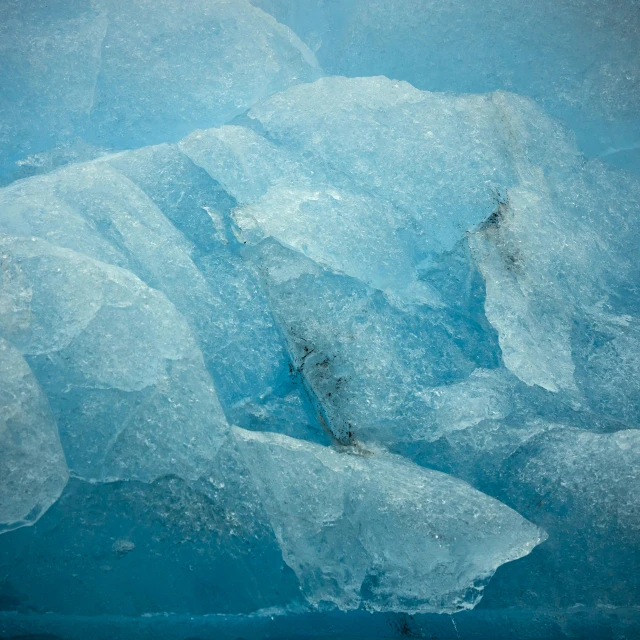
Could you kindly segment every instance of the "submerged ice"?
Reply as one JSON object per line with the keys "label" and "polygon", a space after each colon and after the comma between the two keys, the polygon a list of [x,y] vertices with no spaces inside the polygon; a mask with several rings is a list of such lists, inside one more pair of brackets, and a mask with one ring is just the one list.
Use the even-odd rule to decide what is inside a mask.
{"label": "submerged ice", "polygon": [[[0,444],[0,601],[11,610],[86,615],[170,612],[195,614],[350,610],[451,614],[476,607],[564,608],[637,605],[638,534],[640,307],[637,250],[640,186],[637,175],[582,155],[570,130],[528,98],[504,91],[476,94],[433,93],[387,77],[323,77],[312,52],[290,29],[247,2],[196,2],[183,12],[171,4],[70,3],[45,30],[46,5],[23,17],[15,3],[6,4],[2,65],[21,59],[26,33],[42,47],[42,78],[27,66],[12,66],[16,96],[3,96],[0,208]],[[36,105],[46,116],[36,121],[17,105]],[[70,78],[71,90],[59,91],[59,78]],[[57,584],[74,596],[62,599]]]}

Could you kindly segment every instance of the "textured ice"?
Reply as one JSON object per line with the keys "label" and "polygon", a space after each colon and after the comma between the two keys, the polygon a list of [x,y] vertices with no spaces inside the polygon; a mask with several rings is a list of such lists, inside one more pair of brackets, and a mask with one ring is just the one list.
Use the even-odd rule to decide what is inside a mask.
{"label": "textured ice", "polygon": [[[249,112],[263,133],[236,126],[195,133],[181,143],[181,148],[241,202],[233,215],[241,241],[251,246],[270,236],[280,244],[258,249],[256,263],[266,279],[274,309],[289,338],[290,346],[335,435],[343,441],[353,433],[385,431],[384,441],[406,437],[407,430],[425,434],[425,418],[433,401],[424,388],[462,380],[477,367],[494,368],[500,358],[486,319],[496,328],[503,364],[526,384],[571,392],[567,402],[579,402],[574,374],[572,324],[585,318],[616,327],[630,319],[603,311],[603,287],[623,287],[634,279],[633,249],[611,233],[613,220],[596,221],[598,207],[614,198],[605,182],[608,170],[596,164],[584,166],[569,135],[529,101],[504,93],[459,98],[417,91],[410,86],[380,78],[359,79],[327,78],[280,93]],[[627,226],[633,223],[633,195],[638,183],[628,176],[615,176],[624,186],[614,216]],[[578,278],[596,247],[617,259],[615,272],[604,260],[583,282]],[[467,283],[461,314],[450,290],[462,276]],[[587,220],[574,221],[571,210],[579,193]],[[293,261],[301,264],[285,275],[279,264]],[[426,362],[428,343],[432,352],[448,355]],[[285,251],[279,245],[293,249],[321,267]],[[422,305],[409,313],[400,313],[406,305]],[[474,308],[485,294],[484,313]],[[378,300],[366,286],[385,293]],[[634,392],[630,390],[625,404],[633,403]],[[478,266],[485,283],[474,272]]]}
{"label": "textured ice", "polygon": [[584,165],[568,145],[558,145],[558,155],[536,159],[541,132],[521,124],[523,118],[510,112],[508,117],[519,124],[519,142],[514,147],[514,160],[519,172],[519,183],[510,189],[493,216],[470,239],[470,245],[487,284],[486,314],[498,331],[505,364],[527,383],[539,385],[552,391],[575,389],[574,325],[578,322],[589,323],[610,334],[633,334],[624,328],[634,324],[628,312],[637,310],[633,298],[620,295],[639,278],[633,237],[637,231],[638,220],[635,209],[639,185],[637,179],[615,173],[596,163]]}
{"label": "textured ice", "polygon": [[[4,214],[0,222],[0,231],[12,236],[37,236],[96,259],[131,271],[151,287],[164,293],[188,322],[208,370],[218,387],[229,418],[243,426],[260,423],[267,429],[270,420],[284,412],[289,422],[288,433],[300,433],[311,422],[304,399],[288,379],[288,361],[266,302],[258,289],[255,277],[243,264],[230,242],[235,242],[225,219],[235,201],[214,181],[173,146],[163,145],[108,157],[104,160],[68,167],[48,175],[17,183],[3,190],[0,199]],[[236,376],[227,376],[230,366],[236,370]]]}
{"label": "textured ice", "polygon": [[255,241],[262,236],[271,236],[333,270],[357,277],[401,302],[438,305],[438,296],[426,282],[418,278],[418,268],[427,265],[434,255],[453,249],[468,227],[482,221],[491,213],[496,190],[511,178],[512,168],[503,153],[504,137],[492,96],[450,97],[418,91],[409,85],[382,78],[327,78],[277,95],[249,112],[249,117],[258,120],[268,139],[246,130],[224,127],[219,131],[194,134],[181,144],[190,157],[230,190],[243,206],[235,216],[238,226]]}
{"label": "textured ice", "polygon": [[499,565],[525,555],[547,535],[505,506],[450,476],[420,467],[398,457],[381,452],[365,452],[355,455],[299,441],[277,434],[263,434],[234,429],[235,441],[256,484],[286,561],[296,572],[306,597],[312,604],[333,603],[341,609],[354,609],[361,605],[371,610],[402,610],[412,612],[452,612],[473,606],[479,599],[485,584]]}
{"label": "textured ice", "polygon": [[171,473],[197,478],[216,451],[227,425],[213,385],[188,325],[163,294],[146,286],[130,272],[32,237],[0,240],[3,263],[3,307],[12,309],[11,322],[3,324],[3,335],[27,357],[50,402],[71,471],[92,480],[123,479],[149,480]]}
{"label": "textured ice", "polygon": [[637,110],[633,3],[543,3],[517,9],[493,0],[479,8],[433,0],[305,3],[255,0],[283,23],[244,0],[174,3],[66,0],[58,4],[5,2],[0,10],[0,65],[6,78],[0,97],[0,263],[0,636],[124,637],[302,637],[321,634],[361,637],[635,637],[639,588],[638,519],[640,334],[638,177],[614,165],[635,166]]}
{"label": "textured ice", "polygon": [[[391,303],[443,306],[430,276],[440,256],[451,253],[465,237],[486,283],[485,315],[498,332],[503,361],[522,381],[553,391],[575,389],[571,326],[581,318],[611,329],[630,323],[629,316],[610,312],[602,292],[611,288],[616,296],[637,277],[632,236],[615,234],[615,225],[631,230],[637,223],[634,207],[639,182],[630,176],[619,175],[594,162],[584,165],[569,135],[530,102],[505,93],[458,98],[416,91],[411,86],[381,78],[357,79],[327,78],[280,93],[249,112],[269,138],[236,127],[192,135],[181,145],[193,159],[226,185],[239,201],[249,202],[233,214],[244,242],[254,243],[267,235],[338,273],[349,275],[386,293]],[[588,268],[595,252],[611,257]],[[613,213],[604,219],[598,214],[605,205]],[[573,215],[579,197],[582,219]],[[228,161],[233,167],[230,178],[224,175]],[[611,181],[618,182],[618,192],[612,192]]]}
{"label": "textured ice", "polygon": [[39,0],[28,4],[11,0],[0,7],[0,67],[7,89],[0,97],[0,133],[1,183],[73,160],[86,160],[106,149],[130,148],[160,142],[175,141],[196,127],[222,124],[263,98],[294,83],[318,78],[319,72],[314,55],[291,30],[245,0],[197,0],[184,5],[169,0],[124,2],[116,0],[63,0],[54,6]]}
{"label": "textured ice", "polygon": [[[536,494],[553,502],[552,511],[561,510],[561,505],[571,502],[571,516],[574,526],[591,521],[596,517],[600,526],[615,524],[617,535],[627,537],[630,543],[637,534],[640,523],[640,501],[634,487],[638,481],[640,473],[640,430],[621,430],[614,433],[592,433],[555,425],[532,443],[532,450],[526,459],[514,459],[511,464],[519,469],[513,473],[514,484],[533,488]],[[510,490],[514,493],[519,489],[514,487]]]}
{"label": "textured ice", "polygon": [[[0,488],[0,532],[14,527],[33,522],[58,499],[67,482],[68,472],[56,425],[45,397],[27,363],[18,351],[4,340],[0,339],[0,440],[3,454],[0,458],[0,474],[2,481]],[[1,304],[3,315],[9,310],[5,305],[8,301],[3,297]]]}

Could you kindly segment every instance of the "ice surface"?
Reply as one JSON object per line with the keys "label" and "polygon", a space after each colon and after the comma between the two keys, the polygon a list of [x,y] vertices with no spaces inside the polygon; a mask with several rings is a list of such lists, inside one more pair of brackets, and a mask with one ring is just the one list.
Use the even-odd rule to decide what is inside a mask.
{"label": "ice surface", "polygon": [[25,5],[11,0],[0,7],[0,67],[7,89],[0,98],[1,183],[73,160],[86,160],[106,149],[130,148],[154,143],[177,140],[196,127],[221,125],[261,99],[296,82],[312,80],[320,75],[314,55],[291,30],[245,0],[199,0],[181,6],[170,0],[123,2],[115,0],[64,0],[53,6],[39,0]]}
{"label": "ice surface", "polygon": [[[250,254],[262,273],[273,309],[287,336],[295,367],[305,379],[334,437],[342,443],[372,440],[388,444],[404,438],[413,439],[419,430],[422,434],[429,411],[429,400],[423,393],[426,388],[465,378],[480,364],[495,365],[497,358],[492,352],[498,344],[490,337],[477,339],[477,327],[469,326],[447,310],[434,310],[424,306],[409,314],[398,309],[379,292],[372,291],[359,281],[323,269],[306,258],[273,242],[263,242]],[[452,338],[451,331],[457,331],[469,339],[467,346]]]}
{"label": "ice surface", "polygon": [[[469,240],[487,285],[486,313],[488,318],[497,329],[505,364],[524,381],[552,390],[575,388],[574,323],[583,321],[615,335],[629,325],[633,323],[627,311],[637,312],[635,296],[620,295],[636,285],[638,275],[635,249],[627,234],[636,234],[638,222],[635,205],[640,184],[632,176],[618,175],[594,161],[584,166],[568,144],[560,144],[556,155],[541,156],[540,144],[541,134],[550,135],[539,126],[534,127],[505,105],[504,115],[518,135],[518,142],[511,148],[520,179],[519,184],[510,189],[493,216]],[[618,191],[611,190],[610,181],[618,184]],[[615,227],[626,230],[622,236],[615,232]]]}
{"label": "ice surface", "polygon": [[[547,506],[547,513],[561,510],[563,504],[571,503],[571,518],[574,524],[590,522],[597,518],[599,526],[615,525],[617,535],[627,537],[630,543],[636,535],[640,524],[639,517],[640,501],[635,490],[640,472],[640,430],[622,430],[612,433],[599,434],[556,426],[530,445],[534,452],[529,452],[526,459],[521,455],[512,460],[514,484],[532,486],[536,494],[553,503]],[[522,490],[513,486],[512,492]],[[569,526],[569,522],[565,521],[564,526]]]}
{"label": "ice surface", "polygon": [[[569,133],[530,101],[508,94],[456,97],[417,91],[408,85],[381,78],[324,78],[314,83],[290,88],[251,110],[247,124],[192,134],[180,144],[182,149],[242,203],[233,214],[240,240],[252,246],[269,236],[321,266],[294,267],[295,277],[281,275],[280,262],[301,261],[293,253],[270,256],[280,248],[258,249],[257,266],[266,276],[273,306],[300,367],[323,407],[330,427],[342,440],[349,431],[388,431],[382,440],[401,439],[412,429],[425,435],[424,416],[431,401],[424,389],[466,378],[477,366],[492,369],[499,359],[523,382],[554,392],[565,390],[568,404],[593,404],[594,391],[579,393],[597,377],[586,375],[578,386],[574,369],[587,365],[575,351],[575,323],[587,322],[630,343],[632,353],[638,353],[629,313],[610,311],[638,276],[630,240],[614,232],[614,225],[631,230],[636,221],[634,205],[637,180],[593,162],[584,164]],[[375,293],[340,276],[346,275],[385,293],[384,298],[401,312],[416,306],[408,315],[387,308],[374,312]],[[438,363],[419,363],[421,347],[437,341]],[[636,405],[637,395],[630,388],[623,391],[626,417]],[[455,300],[452,290],[462,277],[468,295],[462,303]],[[488,319],[498,333],[500,355],[484,323]],[[390,410],[397,424],[378,427]],[[428,331],[414,347],[405,337],[412,336]],[[598,213],[605,205],[613,213],[605,219]],[[634,370],[634,356],[625,356],[625,365]],[[327,282],[310,294],[312,282]],[[395,321],[413,329],[390,328]],[[375,421],[370,420],[371,406],[377,406]],[[435,327],[447,328],[436,340]],[[595,253],[603,258],[592,265]],[[573,213],[580,206],[582,218]]]}
{"label": "ice surface", "polygon": [[380,75],[407,81],[420,89],[462,93],[479,93],[504,90],[531,97],[553,115],[568,122],[578,135],[581,147],[589,156],[597,155],[616,165],[640,169],[639,120],[640,16],[634,0],[543,0],[516,6],[508,0],[487,0],[483,3],[453,2],[446,0],[393,0],[334,2],[323,0],[251,0],[292,28],[314,50],[326,73],[353,77]]}
{"label": "ice surface", "polygon": [[96,259],[130,270],[152,288],[162,291],[189,323],[207,368],[219,390],[228,417],[242,426],[272,429],[279,416],[287,415],[289,434],[307,433],[314,422],[304,397],[288,377],[288,358],[266,302],[258,287],[255,276],[243,264],[234,246],[238,244],[228,227],[228,214],[235,201],[221,187],[173,146],[163,145],[107,157],[103,160],[67,167],[52,174],[17,183],[3,190],[0,199],[4,215],[0,222],[0,230],[9,235],[37,236]]}
{"label": "ice surface", "polygon": [[[549,544],[539,548],[538,555],[529,557],[519,572],[505,566],[505,578],[510,587],[522,593],[521,599],[531,606],[543,606],[551,594],[558,607],[571,607],[578,601],[584,606],[611,605],[634,606],[637,601],[637,575],[640,568],[640,557],[637,550],[639,504],[636,489],[640,470],[638,453],[639,431],[623,429],[612,433],[593,433],[557,425],[548,426],[523,446],[503,466],[501,472],[503,487],[501,498],[549,532]],[[508,598],[508,593],[487,593],[487,606],[500,607]]]}
{"label": "ice surface", "polygon": [[94,260],[70,250],[57,247],[36,238],[7,238],[0,242],[5,271],[3,275],[3,307],[12,309],[12,322],[3,324],[3,334],[27,357],[50,402],[71,471],[91,480],[128,479],[150,480],[169,473],[198,478],[205,463],[213,457],[227,425],[214,388],[188,325],[164,295],[150,288],[126,270]]}
{"label": "ice surface", "polygon": [[[126,636],[123,619],[177,633],[176,615],[192,638],[215,618],[230,637],[302,636],[324,630],[362,637],[599,637],[633,637],[639,586],[638,522],[640,311],[638,251],[640,180],[614,165],[633,165],[637,115],[634,29],[627,2],[538,4],[515,11],[500,0],[478,7],[431,1],[315,3],[260,1],[309,43],[245,0],[159,3],[67,0],[58,4],[5,2],[0,10],[0,62],[6,81],[0,94],[0,237],[0,636],[59,633],[48,611],[67,620],[63,637],[79,637],[99,618],[103,634]],[[362,71],[367,77],[322,76],[311,47],[330,71]]]}
{"label": "ice surface", "polygon": [[372,610],[402,610],[412,612],[452,612],[471,607],[479,600],[484,585],[499,565],[525,555],[547,535],[500,503],[447,475],[419,467],[401,458],[380,452],[354,454],[299,441],[277,434],[263,434],[234,429],[235,440],[259,491],[286,561],[297,574],[306,597],[312,604],[333,603],[341,609],[354,609],[361,605]]}
{"label": "ice surface", "polygon": [[[58,499],[67,482],[68,472],[56,425],[45,397],[28,365],[19,352],[4,340],[0,338],[0,441],[2,445],[2,455],[0,459],[0,475],[3,480],[0,489],[0,532],[26,524],[31,524]],[[10,310],[5,306],[8,301],[3,295],[1,304],[4,316]]]}
{"label": "ice surface", "polygon": [[501,127],[491,96],[450,97],[418,91],[409,85],[382,78],[328,78],[277,95],[250,111],[249,117],[258,120],[269,140],[262,139],[256,134],[236,127],[194,134],[181,144],[188,155],[231,191],[244,206],[235,216],[239,227],[254,240],[269,235],[336,271],[356,277],[403,303],[438,305],[438,296],[416,271],[436,254],[451,250],[469,227],[480,222],[491,213],[496,190],[512,178],[512,167],[504,153]]}
{"label": "ice surface", "polygon": [[139,619],[141,614],[166,613],[201,615],[215,611],[236,614],[249,614],[259,609],[284,606],[301,599],[299,585],[294,573],[284,562],[276,539],[262,512],[254,507],[249,496],[242,494],[242,484],[235,481],[233,498],[209,483],[193,483],[174,476],[159,479],[149,484],[132,481],[89,483],[72,478],[60,499],[34,526],[3,534],[0,549],[0,564],[3,576],[2,591],[5,605],[20,611],[56,611],[69,616],[124,615]]}

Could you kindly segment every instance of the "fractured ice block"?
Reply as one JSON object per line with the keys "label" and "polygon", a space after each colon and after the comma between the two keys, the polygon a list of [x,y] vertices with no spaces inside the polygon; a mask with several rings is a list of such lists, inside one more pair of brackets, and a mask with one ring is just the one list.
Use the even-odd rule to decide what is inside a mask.
{"label": "fractured ice block", "polygon": [[0,190],[0,204],[4,214],[0,222],[0,230],[8,235],[36,236],[104,262],[130,270],[148,285],[163,292],[188,322],[229,419],[241,426],[271,430],[286,416],[289,434],[322,439],[303,394],[288,374],[289,360],[256,276],[238,255],[238,242],[231,231],[229,213],[236,201],[203,170],[195,165],[174,145],[160,145],[104,157],[100,160],[66,167],[49,175],[30,178]]}
{"label": "fractured ice block", "polygon": [[363,606],[373,611],[453,612],[472,607],[481,599],[482,590],[499,565],[526,555],[547,535],[506,506],[447,475],[419,467],[399,457],[380,451],[336,450],[274,434],[259,433],[233,428],[230,446],[238,448],[258,492],[287,562],[295,571],[308,602],[316,606],[334,605],[345,611]]}
{"label": "fractured ice block", "polygon": [[192,134],[180,144],[183,151],[227,188],[243,206],[234,214],[244,241],[254,242],[268,235],[338,272],[345,273],[385,292],[397,304],[441,304],[438,296],[417,270],[436,256],[455,247],[467,229],[484,220],[493,210],[496,192],[515,175],[504,149],[503,131],[491,96],[448,96],[418,91],[408,84],[379,78],[327,78],[282,92],[251,109],[246,125],[256,127],[257,133],[237,126]]}
{"label": "fractured ice block", "polygon": [[594,433],[556,425],[532,441],[509,461],[508,468],[512,483],[508,490],[520,503],[530,499],[530,490],[546,502],[545,516],[563,513],[565,520],[562,526],[570,526],[566,519],[570,517],[574,526],[581,523],[585,526],[615,529],[617,536],[626,537],[631,544],[640,530],[640,499],[636,490],[640,477],[640,430],[628,429],[610,433]]}
{"label": "fractured ice block", "polygon": [[4,315],[1,334],[23,353],[47,396],[57,423],[69,466],[80,477],[97,480],[120,479],[150,480],[172,472],[187,478],[198,477],[216,452],[227,424],[212,382],[187,323],[163,294],[150,288],[128,271],[93,260],[73,251],[56,247],[36,238],[5,238],[0,243],[4,266],[2,298]]}
{"label": "fractured ice block", "polygon": [[[235,126],[191,134],[180,147],[235,196],[240,205],[233,214],[241,241],[250,245],[270,236],[335,273],[353,277],[380,291],[399,309],[427,304],[433,308],[451,305],[453,274],[442,292],[443,260],[459,259],[461,243],[468,242],[472,254],[461,257],[469,263],[476,261],[486,284],[485,315],[497,331],[505,365],[524,382],[555,392],[563,388],[578,403],[581,389],[575,379],[572,326],[584,316],[608,326],[624,321],[624,311],[603,310],[602,305],[618,303],[638,275],[632,260],[633,248],[615,229],[616,220],[631,231],[636,226],[632,194],[639,188],[633,178],[592,163],[585,166],[568,131],[529,100],[500,92],[484,96],[455,96],[418,91],[409,85],[382,78],[323,78],[313,83],[295,86],[252,108],[244,127]],[[607,205],[613,214],[604,218],[596,213]]]}
{"label": "fractured ice block", "polygon": [[262,275],[272,309],[286,337],[294,365],[305,381],[316,404],[333,436],[342,443],[373,440],[387,445],[400,440],[424,436],[431,407],[424,391],[433,387],[462,380],[478,366],[496,366],[498,359],[495,338],[480,333],[479,327],[465,317],[446,309],[433,309],[423,306],[406,313],[390,303],[381,292],[370,289],[358,280],[323,269],[306,257],[271,240],[266,240],[246,252]]}
{"label": "fractured ice block", "polygon": [[195,128],[224,124],[259,100],[294,83],[316,79],[321,73],[313,54],[291,30],[245,0],[198,0],[180,6],[170,0],[125,2],[114,0],[63,0],[51,6],[44,2],[5,2],[0,9],[0,67],[7,89],[0,97],[0,184],[74,160],[87,160],[106,149],[121,149],[177,140]]}
{"label": "fractured ice block", "polygon": [[[580,326],[583,334],[587,326],[612,337],[624,332],[629,350],[636,354],[640,349],[634,330],[625,330],[640,309],[634,284],[639,276],[634,239],[639,231],[637,209],[640,182],[634,176],[609,169],[596,160],[584,164],[570,143],[561,138],[561,129],[555,135],[550,125],[530,110],[517,111],[498,96],[504,116],[514,132],[511,154],[519,174],[519,181],[510,188],[492,215],[469,238],[472,252],[485,279],[487,290],[485,306],[487,317],[497,330],[505,363],[522,381],[554,391],[576,392],[580,387],[587,390],[576,378],[576,365],[589,367],[582,349],[576,349]],[[552,137],[557,141],[556,154],[545,152],[543,140]],[[593,386],[584,396],[587,403],[594,392]]]}
{"label": "fractured ice block", "polygon": [[[33,524],[57,499],[67,483],[68,471],[56,424],[45,397],[27,363],[16,349],[0,337],[0,479],[0,533],[27,524]],[[0,293],[0,317],[4,318],[9,310],[7,298]],[[5,285],[6,273],[0,280],[0,285]]]}

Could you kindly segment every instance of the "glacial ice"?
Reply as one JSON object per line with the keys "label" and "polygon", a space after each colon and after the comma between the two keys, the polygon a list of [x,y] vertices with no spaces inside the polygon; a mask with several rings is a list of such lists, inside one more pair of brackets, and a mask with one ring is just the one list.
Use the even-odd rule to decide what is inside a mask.
{"label": "glacial ice", "polygon": [[499,565],[525,555],[547,535],[505,506],[450,476],[419,467],[403,459],[381,452],[364,452],[359,455],[351,455],[277,434],[264,434],[236,430],[233,435],[261,496],[286,561],[296,572],[307,600],[313,604],[333,603],[341,609],[355,609],[361,604],[372,610],[402,610],[412,612],[453,612],[473,606],[479,599],[484,585]]}
{"label": "glacial ice", "polygon": [[[18,351],[4,340],[0,339],[0,440],[3,454],[0,458],[0,474],[3,480],[0,489],[0,532],[35,520],[56,501],[67,483],[68,472],[55,421],[52,416],[45,397],[27,363]],[[2,304],[4,313],[6,309],[3,299]]]}
{"label": "glacial ice", "polygon": [[11,309],[12,322],[3,325],[3,338],[10,340],[26,357],[46,393],[56,419],[69,467],[75,474],[91,480],[128,479],[150,480],[174,472],[190,477],[199,477],[204,463],[214,455],[227,423],[200,353],[185,321],[162,293],[150,288],[128,271],[33,238],[6,238],[0,242],[3,261],[3,306]]}
{"label": "glacial ice", "polygon": [[220,125],[241,113],[257,101],[296,82],[310,81],[321,75],[314,55],[291,30],[245,0],[200,0],[179,5],[171,0],[120,2],[116,0],[63,0],[54,6],[40,0],[28,4],[10,0],[0,7],[0,70],[7,88],[0,97],[1,132],[0,155],[1,161],[0,184],[72,161],[91,159],[105,150],[128,148],[176,140],[196,127]]}
{"label": "glacial ice", "polygon": [[259,6],[293,29],[313,50],[327,74],[353,77],[379,75],[407,81],[419,89],[467,94],[503,90],[533,98],[554,116],[567,122],[577,135],[580,147],[589,157],[600,156],[618,165],[636,170],[640,168],[639,120],[640,116],[640,50],[638,43],[640,17],[634,0],[541,0],[516,6],[508,0],[488,0],[478,3],[443,0],[392,0],[333,2],[325,0],[252,0]]}
{"label": "glacial ice", "polygon": [[[453,98],[421,92],[408,85],[383,78],[324,78],[310,85],[280,93],[249,112],[249,117],[258,121],[268,139],[261,139],[250,131],[226,127],[212,134],[194,134],[181,144],[189,156],[225,185],[244,206],[235,217],[240,228],[256,240],[266,234],[318,261],[388,293],[400,303],[438,304],[437,295],[425,281],[418,278],[417,268],[431,261],[432,256],[452,249],[467,227],[485,219],[492,211],[494,190],[509,179],[511,169],[503,154],[501,135],[491,97],[477,96]],[[229,163],[238,169],[226,174]],[[446,213],[441,213],[442,201],[446,201]]]}
{"label": "glacial ice", "polygon": [[[215,637],[274,637],[283,618],[304,638],[317,623],[356,636],[485,637],[488,619],[494,636],[584,637],[599,625],[605,637],[634,637],[638,599],[640,352],[639,177],[615,165],[637,168],[633,128],[638,116],[630,35],[636,24],[625,5],[605,16],[604,3],[560,2],[574,17],[549,27],[559,8],[544,3],[515,12],[493,0],[481,11],[435,0],[400,3],[197,0],[189,3],[102,0],[20,4],[11,0],[0,7],[0,64],[8,84],[0,99],[0,297],[0,637],[46,633],[85,638],[87,620],[99,620],[105,638],[125,619],[152,625],[185,623],[184,637],[200,636],[197,624],[215,624]],[[545,62],[558,60],[564,26],[598,35],[592,48],[584,37],[558,68],[526,62],[548,34]],[[507,40],[476,58],[479,36],[495,27]],[[451,34],[470,40],[451,60]],[[615,35],[605,56],[598,43],[603,34]],[[509,31],[531,26],[529,42]],[[581,83],[574,83],[578,63],[586,65]],[[400,28],[411,14],[415,30]]]}

